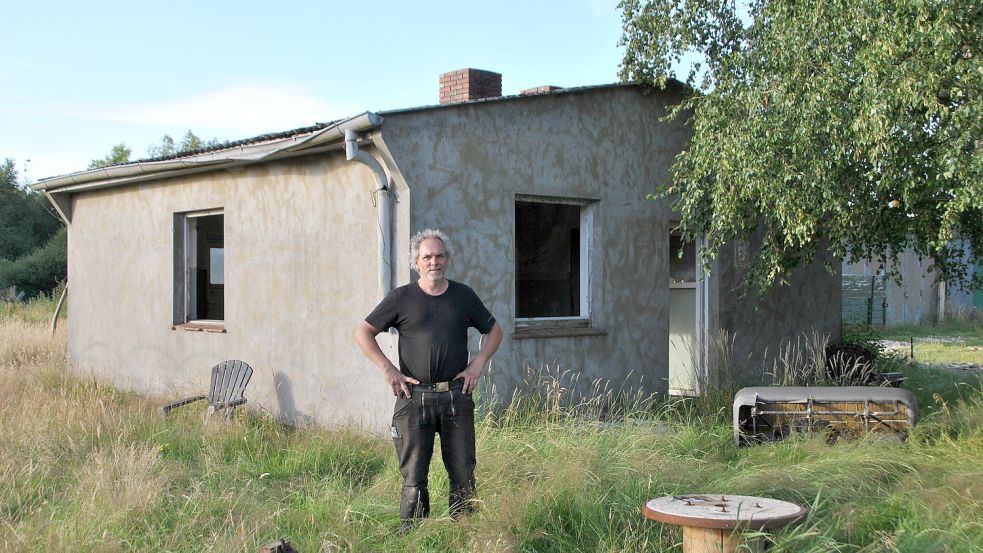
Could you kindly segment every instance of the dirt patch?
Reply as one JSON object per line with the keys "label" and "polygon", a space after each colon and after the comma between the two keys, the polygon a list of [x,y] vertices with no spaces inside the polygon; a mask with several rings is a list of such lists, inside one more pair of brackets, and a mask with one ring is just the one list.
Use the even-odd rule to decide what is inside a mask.
{"label": "dirt patch", "polygon": [[920,342],[934,343],[951,344],[961,344],[966,342],[966,339],[961,337],[935,336],[929,336],[927,337],[921,337],[917,340]]}
{"label": "dirt patch", "polygon": [[892,340],[879,340],[878,343],[883,349],[885,352],[898,351],[902,350],[906,352],[910,349],[910,342],[904,342]]}
{"label": "dirt patch", "polygon": [[[930,343],[955,345],[964,344],[968,339],[961,337],[931,336],[926,337],[919,337],[915,340],[916,344],[921,343]],[[884,349],[897,349],[910,347],[910,341],[904,341],[888,340],[878,340],[878,342]],[[969,349],[981,349],[977,346],[969,346]]]}
{"label": "dirt patch", "polygon": [[970,363],[949,363],[933,364],[923,363],[919,365],[927,368],[931,368],[947,370],[961,374],[983,374],[983,365]]}

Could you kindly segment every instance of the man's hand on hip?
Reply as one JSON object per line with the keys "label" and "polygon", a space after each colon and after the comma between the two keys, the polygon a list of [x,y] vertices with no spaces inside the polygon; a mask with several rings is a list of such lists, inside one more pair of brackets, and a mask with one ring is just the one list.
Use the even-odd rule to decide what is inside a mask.
{"label": "man's hand on hip", "polygon": [[402,374],[399,370],[392,366],[385,368],[384,376],[395,397],[412,397],[410,385],[415,384],[419,384],[419,381],[415,379]]}
{"label": "man's hand on hip", "polygon": [[466,369],[454,377],[454,381],[459,379],[463,380],[463,393],[471,393],[476,387],[479,379],[484,371],[484,363],[480,362],[476,359],[471,362]]}

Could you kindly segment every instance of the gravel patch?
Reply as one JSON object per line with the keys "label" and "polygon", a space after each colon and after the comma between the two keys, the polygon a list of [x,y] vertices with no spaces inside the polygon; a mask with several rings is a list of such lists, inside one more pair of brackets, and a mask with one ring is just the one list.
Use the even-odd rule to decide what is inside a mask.
{"label": "gravel patch", "polygon": [[944,363],[940,364],[921,364],[923,367],[941,369],[959,373],[983,374],[983,365],[970,363]]}

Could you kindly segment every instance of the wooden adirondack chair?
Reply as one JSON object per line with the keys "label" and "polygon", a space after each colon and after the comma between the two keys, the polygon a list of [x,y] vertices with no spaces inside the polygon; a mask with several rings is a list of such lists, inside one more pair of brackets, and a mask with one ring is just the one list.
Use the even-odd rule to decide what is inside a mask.
{"label": "wooden adirondack chair", "polygon": [[245,362],[238,360],[228,360],[215,365],[211,372],[211,384],[208,394],[195,396],[182,399],[166,404],[159,409],[161,418],[165,418],[171,410],[201,400],[207,399],[209,405],[205,420],[217,411],[224,411],[227,417],[236,406],[246,403],[244,392],[254,370]]}

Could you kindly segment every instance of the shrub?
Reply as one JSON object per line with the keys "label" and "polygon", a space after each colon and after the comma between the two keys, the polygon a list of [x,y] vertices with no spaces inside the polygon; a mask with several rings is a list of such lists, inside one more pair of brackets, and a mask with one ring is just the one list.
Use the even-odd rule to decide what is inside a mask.
{"label": "shrub", "polygon": [[883,347],[880,342],[881,336],[874,328],[866,325],[845,325],[843,329],[843,343],[859,346],[871,352],[875,358],[880,357],[883,352]]}
{"label": "shrub", "polygon": [[57,287],[67,276],[67,230],[63,227],[41,247],[28,254],[13,261],[0,260],[0,290],[4,290],[14,287],[25,294],[26,299],[32,298],[42,293],[49,293]]}

